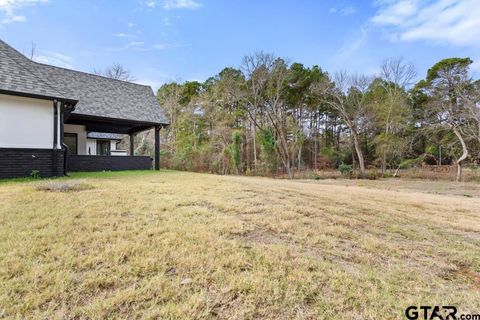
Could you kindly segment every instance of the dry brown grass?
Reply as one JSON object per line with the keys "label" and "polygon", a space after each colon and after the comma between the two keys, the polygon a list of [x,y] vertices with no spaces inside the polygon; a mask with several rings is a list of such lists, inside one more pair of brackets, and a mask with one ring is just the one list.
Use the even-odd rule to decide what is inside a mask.
{"label": "dry brown grass", "polygon": [[66,181],[53,180],[40,183],[36,186],[36,190],[54,192],[74,192],[87,190],[92,188],[91,186],[82,181],[74,180]]}
{"label": "dry brown grass", "polygon": [[[474,194],[469,197],[424,193],[421,187],[388,186],[388,181],[375,186],[345,180],[325,181],[293,181],[172,172],[161,173],[103,174],[83,178],[93,189],[70,193],[36,191],[34,183],[0,183],[0,313],[6,318],[65,319],[143,318],[259,319],[399,319],[408,305],[454,304],[463,312],[478,312],[480,308],[480,199]],[[469,188],[476,185],[462,184],[458,188]]]}

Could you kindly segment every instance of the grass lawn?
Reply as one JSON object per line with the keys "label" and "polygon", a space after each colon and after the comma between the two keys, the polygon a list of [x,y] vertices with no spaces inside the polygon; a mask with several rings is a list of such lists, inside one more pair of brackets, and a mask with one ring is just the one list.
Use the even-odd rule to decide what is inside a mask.
{"label": "grass lawn", "polygon": [[0,185],[0,317],[46,319],[163,318],[276,319],[402,319],[408,305],[456,305],[461,312],[480,313],[480,199],[477,185],[441,182],[450,188],[424,182],[394,181],[371,182],[336,180],[316,181],[310,180],[292,181],[163,171],[159,173],[150,172],[86,174],[58,180],[79,179],[92,187],[78,192],[52,192],[35,189],[40,182],[7,182]]}

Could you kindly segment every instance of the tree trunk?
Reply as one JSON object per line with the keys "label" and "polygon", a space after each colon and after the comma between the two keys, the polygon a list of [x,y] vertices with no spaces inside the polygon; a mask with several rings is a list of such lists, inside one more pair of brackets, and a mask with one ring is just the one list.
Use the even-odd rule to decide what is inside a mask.
{"label": "tree trunk", "polygon": [[318,136],[317,131],[315,131],[315,139],[314,144],[315,142],[314,149],[314,168],[316,172],[317,169],[317,158],[318,148],[317,144]]}
{"label": "tree trunk", "polygon": [[317,169],[317,161],[318,145],[318,137],[319,125],[318,127],[319,120],[317,115],[315,113],[315,120],[314,137],[315,137],[314,144],[314,166],[315,172]]}
{"label": "tree trunk", "polygon": [[[288,175],[289,179],[293,179],[294,178],[294,174],[292,166],[292,162],[290,156],[290,154],[288,148],[288,144],[285,137],[287,135],[285,134],[281,135],[276,135],[278,136],[277,141],[279,140],[281,145],[277,145],[277,151],[281,158]],[[294,162],[294,157],[293,160]]]}
{"label": "tree trunk", "polygon": [[360,171],[362,179],[366,177],[366,175],[364,160],[363,153],[361,149],[360,143],[358,137],[358,135],[353,129],[352,132],[355,148],[359,162]]}
{"label": "tree trunk", "polygon": [[256,126],[254,123],[253,128],[253,149],[254,165],[254,169],[253,171],[255,176],[257,173],[257,159],[256,136]]}
{"label": "tree trunk", "polygon": [[356,166],[355,151],[355,146],[353,140],[353,136],[352,132],[350,132],[351,144],[352,161],[352,170],[354,171],[356,170]]}
{"label": "tree trunk", "polygon": [[298,161],[297,159],[298,165],[298,171],[301,171],[301,161],[302,149],[302,145],[299,146],[298,155]]}
{"label": "tree trunk", "polygon": [[452,129],[455,135],[456,135],[462,146],[462,155],[458,158],[456,162],[457,166],[456,175],[456,180],[457,182],[461,181],[462,177],[462,163],[468,156],[468,150],[465,142],[461,134],[458,130],[455,125],[451,125]]}
{"label": "tree trunk", "polygon": [[386,170],[386,154],[385,150],[383,150],[382,159],[382,174],[385,174]]}
{"label": "tree trunk", "polygon": [[288,176],[289,179],[293,179],[294,178],[293,171],[291,167],[287,161],[287,163],[286,167]]}

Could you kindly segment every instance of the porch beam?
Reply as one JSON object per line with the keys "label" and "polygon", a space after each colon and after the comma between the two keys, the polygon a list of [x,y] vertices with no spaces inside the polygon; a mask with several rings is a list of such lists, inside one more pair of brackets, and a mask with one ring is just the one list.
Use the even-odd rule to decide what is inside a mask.
{"label": "porch beam", "polygon": [[155,170],[158,171],[160,170],[160,129],[162,127],[158,126],[155,126]]}
{"label": "porch beam", "polygon": [[130,133],[130,129],[129,127],[125,127],[110,125],[93,125],[87,124],[86,126],[86,130],[90,132],[98,132],[111,133],[124,134],[128,134]]}
{"label": "porch beam", "polygon": [[130,129],[128,133],[130,134],[134,134],[151,129],[153,127],[149,126],[139,126],[135,127],[131,129]]}

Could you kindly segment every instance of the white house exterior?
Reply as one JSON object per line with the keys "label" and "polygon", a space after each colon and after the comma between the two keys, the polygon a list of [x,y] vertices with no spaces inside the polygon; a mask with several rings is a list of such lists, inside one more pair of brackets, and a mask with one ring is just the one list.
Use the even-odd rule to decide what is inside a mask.
{"label": "white house exterior", "polygon": [[[138,132],[155,128],[155,169],[159,169],[159,130],[168,124],[150,87],[112,79],[77,71],[37,63],[28,59],[0,39],[0,178],[25,176],[37,171],[42,176],[54,176],[66,174],[67,171],[81,171],[147,169],[152,166],[152,160],[148,157],[134,156],[134,137]],[[119,150],[118,144],[126,136],[130,137],[130,150]]]}
{"label": "white house exterior", "polygon": [[0,148],[23,148],[46,149],[51,148],[54,140],[53,134],[54,124],[52,120],[54,117],[54,112],[51,101],[0,94]]}
{"label": "white house exterior", "polygon": [[80,125],[64,124],[64,142],[69,148],[71,154],[82,155],[102,155],[123,156],[127,156],[128,154],[127,150],[121,150],[116,146],[123,140],[123,135],[93,132],[88,132],[85,125]]}

